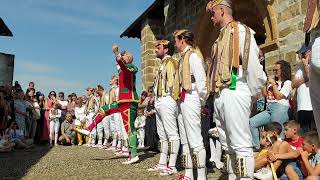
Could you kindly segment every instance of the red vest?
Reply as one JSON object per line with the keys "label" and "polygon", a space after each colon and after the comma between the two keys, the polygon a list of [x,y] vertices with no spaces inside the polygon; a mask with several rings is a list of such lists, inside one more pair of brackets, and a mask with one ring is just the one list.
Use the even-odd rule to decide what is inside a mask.
{"label": "red vest", "polygon": [[120,67],[119,78],[119,103],[130,102],[139,102],[139,99],[137,94],[136,91],[135,83],[136,79],[136,73],[138,72],[138,68],[135,65],[131,64],[124,64],[122,57],[119,61],[118,59],[117,62]]}

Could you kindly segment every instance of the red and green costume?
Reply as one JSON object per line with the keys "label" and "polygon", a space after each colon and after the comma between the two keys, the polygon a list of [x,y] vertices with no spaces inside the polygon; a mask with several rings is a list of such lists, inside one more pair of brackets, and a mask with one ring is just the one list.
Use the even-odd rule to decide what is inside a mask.
{"label": "red and green costume", "polygon": [[136,130],[134,127],[134,122],[136,118],[137,114],[138,105],[139,99],[137,94],[135,85],[136,77],[136,73],[138,72],[138,68],[132,64],[125,64],[122,59],[116,61],[120,67],[119,78],[119,104],[115,103],[106,105],[102,107],[88,128],[91,131],[96,125],[102,121],[104,117],[110,115],[114,113],[121,112],[123,123],[129,138],[129,142],[131,157],[135,157],[137,154],[137,141]]}

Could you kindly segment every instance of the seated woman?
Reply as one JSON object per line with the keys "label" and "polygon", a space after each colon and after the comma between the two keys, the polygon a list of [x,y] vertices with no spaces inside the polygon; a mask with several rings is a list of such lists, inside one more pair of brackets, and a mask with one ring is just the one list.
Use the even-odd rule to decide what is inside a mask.
{"label": "seated woman", "polygon": [[10,124],[9,128],[5,131],[5,134],[8,135],[9,140],[14,143],[15,143],[15,148],[21,148],[19,149],[27,148],[32,144],[28,144],[26,140],[24,135],[23,130],[19,129],[18,124],[14,121],[13,120]]}
{"label": "seated woman", "polygon": [[10,143],[10,139],[8,135],[2,134],[0,137],[0,152],[8,152],[13,151],[11,150],[15,147],[15,143],[11,142]]}
{"label": "seated woman", "polygon": [[[250,118],[250,125],[251,131],[253,138],[253,144],[256,149],[260,149],[260,145],[259,132],[258,127],[263,126],[271,122],[277,122],[283,125],[289,118],[288,114],[289,104],[289,96],[291,93],[292,88],[291,87],[291,68],[289,63],[283,60],[281,60],[276,62],[273,71],[275,74],[274,78],[269,77],[268,80],[267,86],[264,88],[263,93],[267,98],[267,106],[266,110]],[[282,132],[280,137],[284,137],[283,132]]]}

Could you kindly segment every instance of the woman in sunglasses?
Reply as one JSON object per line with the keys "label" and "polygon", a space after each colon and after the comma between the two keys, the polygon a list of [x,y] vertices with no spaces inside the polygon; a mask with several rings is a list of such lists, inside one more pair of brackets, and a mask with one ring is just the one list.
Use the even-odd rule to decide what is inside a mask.
{"label": "woman in sunglasses", "polygon": [[49,134],[50,124],[49,115],[49,111],[53,110],[53,106],[56,102],[57,101],[56,96],[56,92],[54,91],[50,91],[50,92],[47,98],[46,97],[45,107],[46,111],[45,112],[45,119],[42,134],[42,140],[49,141]]}
{"label": "woman in sunglasses", "polygon": [[[271,122],[277,122],[283,125],[289,118],[288,114],[289,106],[289,99],[292,89],[291,84],[291,69],[290,65],[287,61],[281,60],[276,62],[273,70],[274,76],[268,78],[267,86],[263,90],[263,95],[267,97],[267,106],[266,110],[250,118],[250,125],[251,131],[253,138],[253,144],[255,148],[259,149],[260,146],[259,133],[258,127],[263,126]],[[281,134],[283,138],[283,131]]]}

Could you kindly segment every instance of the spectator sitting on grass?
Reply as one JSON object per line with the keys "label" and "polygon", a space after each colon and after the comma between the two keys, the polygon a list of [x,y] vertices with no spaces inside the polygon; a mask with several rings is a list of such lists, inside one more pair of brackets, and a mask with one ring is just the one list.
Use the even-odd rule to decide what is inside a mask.
{"label": "spectator sitting on grass", "polygon": [[27,148],[28,146],[28,145],[24,136],[24,135],[23,131],[19,129],[18,124],[14,121],[12,121],[9,127],[6,131],[6,135],[8,135],[11,142],[15,143],[15,148],[22,149]]}
{"label": "spectator sitting on grass", "polygon": [[15,143],[11,142],[10,143],[9,137],[8,135],[2,134],[0,137],[0,152],[8,152],[13,151],[11,150],[15,147]]}
{"label": "spectator sitting on grass", "polygon": [[75,128],[72,121],[72,114],[69,112],[67,112],[65,118],[64,122],[61,125],[61,134],[63,134],[59,137],[59,141],[64,145],[70,145],[70,144],[74,145],[75,143],[75,139],[76,135]]}

